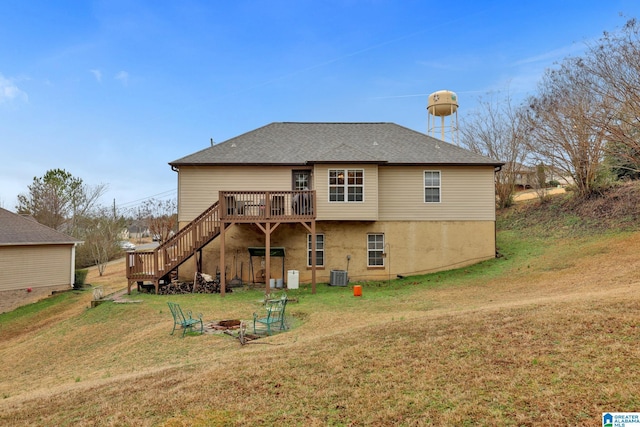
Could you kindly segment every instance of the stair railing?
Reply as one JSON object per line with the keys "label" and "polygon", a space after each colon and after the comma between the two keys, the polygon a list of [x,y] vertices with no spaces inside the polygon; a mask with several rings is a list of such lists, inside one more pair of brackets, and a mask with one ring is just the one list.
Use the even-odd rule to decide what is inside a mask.
{"label": "stair railing", "polygon": [[127,253],[127,279],[140,281],[149,280],[156,281],[164,277],[217,236],[220,232],[219,205],[217,201],[192,221],[152,251],[139,251]]}

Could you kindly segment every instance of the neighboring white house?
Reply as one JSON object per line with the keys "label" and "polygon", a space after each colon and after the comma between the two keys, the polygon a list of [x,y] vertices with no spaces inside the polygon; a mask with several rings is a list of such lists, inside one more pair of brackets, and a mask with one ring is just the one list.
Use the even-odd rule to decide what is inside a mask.
{"label": "neighboring white house", "polygon": [[30,217],[25,217],[0,208],[0,292],[30,289],[52,291],[72,288],[74,282],[75,264],[75,249],[76,245],[83,242],[39,223]]}
{"label": "neighboring white house", "polygon": [[[517,189],[524,190],[539,187],[538,169],[538,165],[529,166],[521,164],[516,164],[514,171],[516,173],[515,182]],[[556,181],[562,187],[574,184],[573,178],[572,178],[562,171],[559,168],[547,165],[543,165],[544,179],[545,183]]]}

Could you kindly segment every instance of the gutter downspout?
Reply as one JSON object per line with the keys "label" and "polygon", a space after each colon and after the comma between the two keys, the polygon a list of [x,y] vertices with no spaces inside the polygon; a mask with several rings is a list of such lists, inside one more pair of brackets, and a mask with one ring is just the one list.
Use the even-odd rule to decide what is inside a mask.
{"label": "gutter downspout", "polygon": [[71,259],[70,268],[71,266],[70,275],[70,282],[72,289],[75,285],[75,255],[77,242],[76,244],[75,242],[71,248]]}
{"label": "gutter downspout", "polygon": [[[497,222],[495,218],[495,203],[494,206],[494,242],[495,258],[499,258],[500,256],[497,246]],[[494,183],[495,181],[495,174],[501,171],[503,165],[499,165],[494,167]]]}

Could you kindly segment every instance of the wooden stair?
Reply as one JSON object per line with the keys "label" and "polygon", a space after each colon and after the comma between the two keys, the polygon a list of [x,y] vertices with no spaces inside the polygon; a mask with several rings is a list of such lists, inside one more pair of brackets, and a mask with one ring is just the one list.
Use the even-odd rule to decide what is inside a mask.
{"label": "wooden stair", "polygon": [[130,294],[132,284],[136,283],[153,282],[157,294],[160,282],[168,282],[171,272],[191,257],[220,234],[220,204],[216,202],[192,221],[152,251],[139,251],[127,253],[126,267],[128,284],[128,290]]}

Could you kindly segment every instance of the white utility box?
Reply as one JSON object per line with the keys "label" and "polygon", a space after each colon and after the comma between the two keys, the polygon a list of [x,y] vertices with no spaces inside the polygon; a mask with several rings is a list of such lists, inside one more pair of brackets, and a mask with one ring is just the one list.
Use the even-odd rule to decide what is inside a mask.
{"label": "white utility box", "polygon": [[288,270],[287,284],[287,288],[290,289],[298,289],[299,287],[299,271],[297,270]]}

